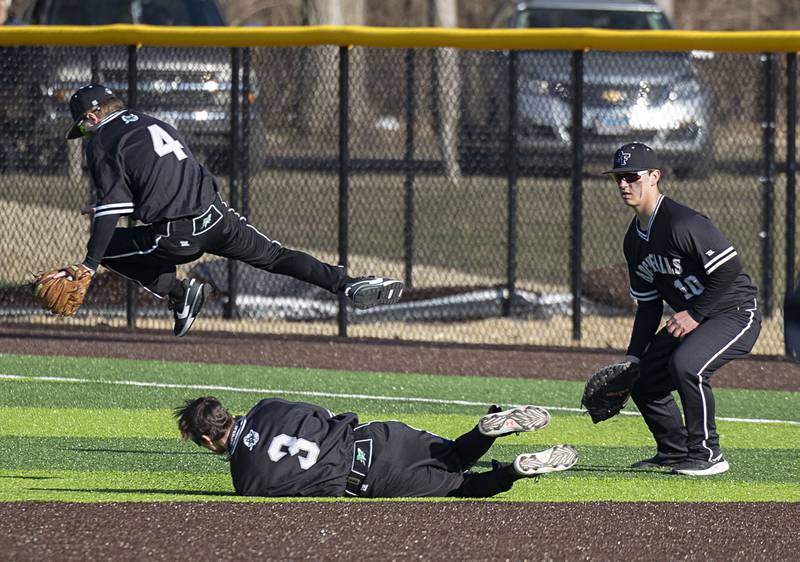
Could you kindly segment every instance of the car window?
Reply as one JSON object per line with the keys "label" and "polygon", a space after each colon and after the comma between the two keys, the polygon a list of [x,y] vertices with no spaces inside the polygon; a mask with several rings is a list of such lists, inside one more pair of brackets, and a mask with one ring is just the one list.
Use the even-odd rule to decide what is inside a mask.
{"label": "car window", "polygon": [[621,11],[586,9],[577,10],[573,9],[538,9],[523,10],[518,14],[517,27],[526,28],[568,28],[581,27],[634,30],[649,30],[670,29],[670,25],[663,13],[647,11]]}
{"label": "car window", "polygon": [[51,3],[44,23],[55,25],[99,25],[119,23],[135,23],[155,25],[191,26],[225,25],[214,2],[206,0],[60,0]]}

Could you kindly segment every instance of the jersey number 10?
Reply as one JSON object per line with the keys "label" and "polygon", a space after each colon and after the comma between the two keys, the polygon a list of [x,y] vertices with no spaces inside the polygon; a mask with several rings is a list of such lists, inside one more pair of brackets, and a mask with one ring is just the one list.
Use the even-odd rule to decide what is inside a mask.
{"label": "jersey number 10", "polygon": [[704,290],[704,286],[695,275],[690,275],[683,280],[677,279],[674,281],[674,285],[683,295],[686,300],[688,300],[695,296],[701,295]]}
{"label": "jersey number 10", "polygon": [[182,144],[178,140],[174,139],[162,128],[156,124],[148,125],[148,130],[151,136],[155,152],[160,157],[170,154],[174,154],[179,161],[186,159],[188,155],[184,152]]}

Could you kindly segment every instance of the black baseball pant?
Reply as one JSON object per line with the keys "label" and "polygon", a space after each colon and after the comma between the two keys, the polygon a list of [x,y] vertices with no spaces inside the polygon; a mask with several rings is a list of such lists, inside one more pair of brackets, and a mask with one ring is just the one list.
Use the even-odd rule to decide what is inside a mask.
{"label": "black baseball pant", "polygon": [[259,269],[296,278],[336,293],[341,289],[345,281],[345,273],[343,267],[326,264],[306,253],[286,248],[262,233],[222,200],[218,193],[211,205],[202,215],[147,225],[116,229],[101,264],[138,284],[160,297],[164,297],[177,287],[176,265],[192,262],[207,253],[241,261]]}
{"label": "black baseball pant", "polygon": [[[686,457],[709,461],[720,454],[719,440],[715,422],[715,404],[711,386],[711,376],[723,365],[750,352],[760,334],[761,316],[754,299],[752,304],[705,320],[682,341],[672,336],[664,328],[657,333],[641,359],[639,379],[633,389],[631,395],[655,439],[659,454],[670,458],[681,459]],[[672,390],[677,390],[682,404],[685,423],[672,395]]]}
{"label": "black baseball pant", "polygon": [[514,481],[520,478],[509,465],[497,467],[492,470],[480,473],[465,472],[475,464],[490,448],[496,438],[485,436],[478,431],[477,427],[453,441],[440,436],[393,421],[368,423],[357,430],[372,440],[373,463],[363,483],[367,485],[363,497],[433,497],[453,496],[462,497],[488,497],[510,489]]}

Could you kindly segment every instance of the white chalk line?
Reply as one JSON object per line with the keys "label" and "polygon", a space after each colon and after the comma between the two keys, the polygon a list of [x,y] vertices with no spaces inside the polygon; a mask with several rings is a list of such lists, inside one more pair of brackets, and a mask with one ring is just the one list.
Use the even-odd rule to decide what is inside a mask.
{"label": "white chalk line", "polygon": [[[410,402],[467,406],[486,406],[488,402],[479,402],[463,400],[400,396],[391,396],[345,393],[340,393],[278,389],[247,388],[218,385],[187,384],[165,383],[141,381],[92,379],[69,377],[5,374],[0,373],[0,380],[22,380],[42,382],[113,385],[171,389],[206,390],[259,394],[263,396],[286,395],[333,398],[358,399],[381,401]],[[800,421],[772,419],[725,417],[717,417],[716,420],[746,423],[800,425]],[[557,411],[579,413],[585,411],[579,408],[538,405],[552,411]],[[629,412],[621,411],[620,415],[633,416],[640,416],[639,412]]]}

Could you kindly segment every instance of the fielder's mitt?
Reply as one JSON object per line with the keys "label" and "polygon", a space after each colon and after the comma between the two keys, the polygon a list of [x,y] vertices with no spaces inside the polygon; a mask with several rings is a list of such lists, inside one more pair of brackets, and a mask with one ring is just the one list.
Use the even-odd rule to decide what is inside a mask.
{"label": "fielder's mitt", "polygon": [[93,275],[92,271],[81,264],[38,274],[33,284],[34,296],[43,308],[59,315],[68,316],[74,315],[83,303]]}
{"label": "fielder's mitt", "polygon": [[595,424],[610,418],[619,413],[629,399],[631,390],[639,376],[639,364],[630,362],[625,362],[604,367],[589,378],[585,386],[581,403],[587,410]]}

